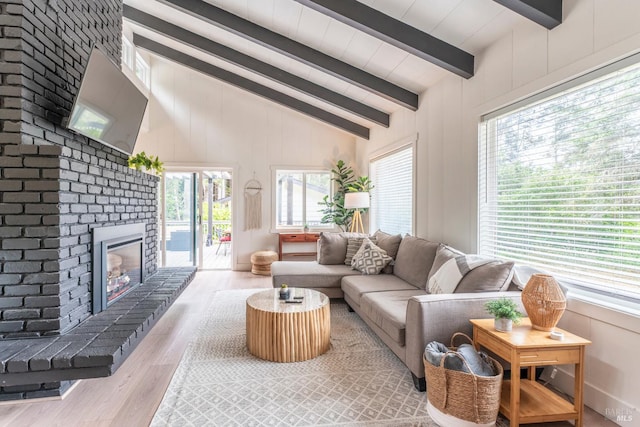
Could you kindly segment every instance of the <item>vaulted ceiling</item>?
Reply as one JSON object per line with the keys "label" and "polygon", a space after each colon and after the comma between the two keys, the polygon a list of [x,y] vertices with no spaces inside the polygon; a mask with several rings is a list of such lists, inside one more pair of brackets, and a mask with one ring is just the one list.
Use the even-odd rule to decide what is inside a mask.
{"label": "vaulted ceiling", "polygon": [[389,115],[400,109],[417,110],[420,95],[450,72],[465,78],[473,78],[476,56],[523,20],[529,19],[549,29],[561,24],[563,0],[206,0],[125,0],[125,25],[134,35],[133,42],[138,48],[181,64],[366,139],[373,126],[389,127]]}

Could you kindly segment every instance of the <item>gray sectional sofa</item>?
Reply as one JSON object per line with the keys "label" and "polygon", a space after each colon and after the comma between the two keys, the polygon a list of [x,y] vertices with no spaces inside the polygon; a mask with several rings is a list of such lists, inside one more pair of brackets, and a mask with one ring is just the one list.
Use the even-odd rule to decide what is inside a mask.
{"label": "gray sectional sofa", "polygon": [[[448,344],[453,333],[460,331],[471,334],[472,329],[468,319],[491,317],[484,308],[485,302],[500,297],[511,298],[521,305],[521,294],[511,282],[514,270],[513,263],[497,261],[484,262],[469,271],[463,268],[458,282],[453,278],[455,288],[452,293],[429,293],[429,283],[452,281],[450,275],[443,273],[445,262],[449,268],[463,265],[467,256],[445,245],[412,236],[394,236],[378,231],[372,237],[348,233],[322,233],[318,242],[318,259],[314,261],[277,261],[271,267],[273,286],[278,287],[285,282],[289,286],[315,289],[333,298],[342,298],[408,367],[419,390],[425,390],[424,369],[422,356],[426,344],[434,340]],[[381,266],[371,267],[383,257],[359,264],[374,268],[365,274],[351,267],[351,258],[357,250],[364,249],[363,241],[375,251],[386,253],[392,260],[378,275],[374,272]],[[363,254],[361,250],[356,256],[361,262]],[[385,258],[380,264],[387,264]]]}

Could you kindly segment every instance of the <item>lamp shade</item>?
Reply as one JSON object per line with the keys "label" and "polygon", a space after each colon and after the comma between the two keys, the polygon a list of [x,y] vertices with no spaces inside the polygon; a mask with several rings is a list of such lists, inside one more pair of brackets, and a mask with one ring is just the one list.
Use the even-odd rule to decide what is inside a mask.
{"label": "lamp shade", "polygon": [[345,194],[345,198],[344,209],[353,209],[368,208],[370,205],[370,198],[368,192],[353,192]]}
{"label": "lamp shade", "polygon": [[552,276],[543,274],[533,274],[521,294],[523,305],[530,319],[533,328],[544,331],[551,331],[557,324],[565,310],[566,306],[566,299],[558,283]]}

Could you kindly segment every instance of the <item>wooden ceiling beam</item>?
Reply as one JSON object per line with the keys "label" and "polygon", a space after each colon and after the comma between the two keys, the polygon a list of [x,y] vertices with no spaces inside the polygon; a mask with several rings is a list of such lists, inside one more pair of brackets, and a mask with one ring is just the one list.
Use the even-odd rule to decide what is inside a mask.
{"label": "wooden ceiling beam", "polygon": [[382,126],[389,127],[389,115],[374,108],[295,75],[216,42],[129,6],[124,4],[123,16],[132,22],[211,55],[272,80],[342,109],[360,117]]}
{"label": "wooden ceiling beam", "polygon": [[563,0],[493,0],[498,3],[531,20],[541,25],[550,30],[562,23],[563,15],[562,17],[563,4]]}
{"label": "wooden ceiling beam", "polygon": [[301,4],[335,19],[418,57],[465,78],[471,78],[474,74],[474,56],[433,36],[355,0],[294,0]]}
{"label": "wooden ceiling beam", "polygon": [[322,109],[238,75],[168,47],[160,43],[134,33],[133,41],[136,46],[155,54],[232,85],[316,119],[341,129],[364,139],[369,139],[369,132],[368,128]]}
{"label": "wooden ceiling beam", "polygon": [[293,40],[251,22],[204,1],[198,0],[157,0],[161,3],[171,6],[188,14],[265,47],[315,68],[406,108],[416,111],[418,107],[418,95],[390,82]]}

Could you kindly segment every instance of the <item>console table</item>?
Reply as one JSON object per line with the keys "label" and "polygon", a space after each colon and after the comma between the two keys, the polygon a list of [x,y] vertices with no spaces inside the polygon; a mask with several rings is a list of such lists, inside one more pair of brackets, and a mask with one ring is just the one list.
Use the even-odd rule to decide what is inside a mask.
{"label": "console table", "polygon": [[[320,236],[320,233],[279,233],[279,260],[283,260],[284,257],[288,257],[293,258],[298,257],[298,259],[315,258],[317,253],[316,243]],[[298,246],[302,249],[296,251],[284,252],[283,246],[288,247],[292,245]],[[313,250],[309,250],[312,245]]]}
{"label": "console table", "polygon": [[[527,317],[509,332],[499,332],[495,330],[492,319],[473,319],[473,340],[476,348],[483,347],[511,364],[511,381],[503,381],[501,395],[500,412],[509,419],[511,427],[522,424],[569,420],[575,420],[575,427],[583,426],[583,393],[585,348],[589,341],[559,328],[554,329],[564,334],[563,340],[554,340],[549,337],[550,333],[532,328],[530,321]],[[574,400],[573,404],[537,382],[535,378],[535,366],[575,364]],[[520,367],[528,367],[528,378],[520,380]]]}

